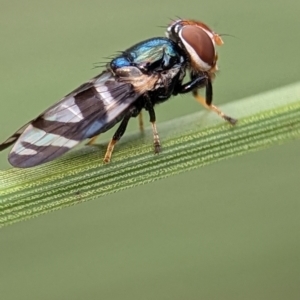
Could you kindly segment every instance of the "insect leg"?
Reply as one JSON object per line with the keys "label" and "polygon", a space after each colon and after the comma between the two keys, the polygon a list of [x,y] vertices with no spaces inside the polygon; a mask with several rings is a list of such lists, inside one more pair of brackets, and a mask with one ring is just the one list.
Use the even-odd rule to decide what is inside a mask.
{"label": "insect leg", "polygon": [[231,117],[226,115],[216,106],[212,104],[213,92],[211,80],[210,78],[207,79],[206,88],[206,96],[205,100],[201,95],[198,94],[198,89],[192,91],[193,95],[197,101],[205,107],[213,111],[219,115],[228,122],[232,125],[234,125],[237,123],[237,119],[235,119]]}
{"label": "insect leg", "polygon": [[[197,74],[191,74],[191,81],[184,84],[176,87],[175,92],[175,94],[178,93],[182,94],[190,92],[192,92],[196,100],[206,108],[215,112],[228,122],[233,125],[236,124],[237,120],[231,117],[226,115],[216,106],[212,104],[213,96],[213,91],[211,79],[206,73],[202,73],[201,75]],[[203,87],[207,88],[206,89],[206,98],[204,98],[200,95],[198,93],[198,89],[202,88]]]}
{"label": "insect leg", "polygon": [[110,141],[107,147],[107,148],[103,161],[107,163],[110,162],[111,158],[115,145],[120,139],[126,130],[128,122],[131,116],[129,115],[127,116],[125,116],[121,122],[117,130]]}
{"label": "insect leg", "polygon": [[144,127],[143,116],[142,111],[141,111],[138,116],[138,120],[140,132],[144,132]]}
{"label": "insect leg", "polygon": [[152,127],[153,135],[154,147],[154,151],[155,153],[159,153],[161,149],[161,146],[159,137],[156,125],[156,117],[153,105],[149,98],[146,95],[146,108],[149,114],[150,120]]}
{"label": "insect leg", "polygon": [[103,162],[107,163],[110,162],[113,150],[114,150],[115,144],[116,144],[118,140],[117,140],[113,138],[114,139],[111,139],[107,147],[107,149],[104,157]]}
{"label": "insect leg", "polygon": [[206,86],[207,82],[207,75],[202,74],[202,76],[199,76],[191,78],[191,81],[188,82],[184,84],[181,84],[175,87],[174,90],[173,94],[175,95],[179,94],[183,94],[191,92],[194,90],[201,88]]}
{"label": "insect leg", "polygon": [[139,111],[136,107],[132,107],[127,113],[122,120],[121,123],[109,143],[107,147],[107,148],[103,161],[106,163],[110,162],[111,158],[115,145],[121,138],[125,132],[129,121],[131,117],[136,116],[139,114],[140,110]]}
{"label": "insect leg", "polygon": [[96,135],[90,139],[86,144],[86,145],[90,146],[95,144],[96,141],[99,136],[100,135]]}

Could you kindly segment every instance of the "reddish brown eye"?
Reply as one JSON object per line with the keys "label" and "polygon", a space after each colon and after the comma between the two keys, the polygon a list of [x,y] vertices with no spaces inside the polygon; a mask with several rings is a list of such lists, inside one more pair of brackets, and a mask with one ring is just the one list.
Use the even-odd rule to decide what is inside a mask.
{"label": "reddish brown eye", "polygon": [[[205,31],[199,27],[192,25],[187,25],[182,28],[181,32],[181,36],[187,50],[193,59],[196,60],[196,58],[191,52],[191,50],[194,50],[195,54],[204,62],[210,66],[213,66],[215,62],[215,49],[211,39]],[[189,46],[193,49],[189,49],[188,45]]]}

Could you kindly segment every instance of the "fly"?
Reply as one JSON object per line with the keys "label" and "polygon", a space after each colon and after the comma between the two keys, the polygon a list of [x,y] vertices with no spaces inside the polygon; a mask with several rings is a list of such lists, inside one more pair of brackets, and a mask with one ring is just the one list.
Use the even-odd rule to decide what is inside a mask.
{"label": "fly", "polygon": [[[218,69],[216,46],[224,44],[221,37],[202,22],[191,20],[178,19],[167,27],[166,37],[156,37],[141,42],[129,48],[113,59],[102,73],[83,84],[21,128],[0,145],[0,151],[12,145],[13,147],[8,158],[11,165],[22,168],[31,167],[48,162],[62,155],[85,139],[90,139],[88,144],[93,144],[99,134],[105,132],[120,123],[108,145],[103,161],[109,162],[116,144],[124,134],[130,119],[139,116],[140,127],[144,126],[140,115],[143,109],[148,112],[153,134],[154,153],[160,153],[161,145],[156,124],[155,105],[167,101],[173,95],[183,94],[191,92],[196,99],[207,108],[213,110],[232,125],[236,124],[236,119],[229,117],[212,104],[213,94],[212,82]],[[197,92],[202,88],[206,88],[206,97],[202,98]],[[189,73],[190,79],[187,83],[183,83],[186,73]]]}

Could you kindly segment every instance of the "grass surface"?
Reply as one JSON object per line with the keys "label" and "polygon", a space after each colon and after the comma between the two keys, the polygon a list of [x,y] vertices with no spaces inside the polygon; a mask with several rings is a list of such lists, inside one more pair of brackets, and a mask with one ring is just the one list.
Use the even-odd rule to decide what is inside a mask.
{"label": "grass surface", "polygon": [[[225,160],[147,184],[109,194],[104,197],[1,228],[0,233],[0,283],[1,299],[124,299],[299,299],[300,242],[299,199],[299,139],[282,145]],[[220,71],[214,83],[214,103],[219,106],[299,81],[300,62],[297,58],[300,41],[294,34],[299,26],[300,2],[288,0],[271,3],[256,0],[248,2],[234,0],[201,2],[197,1],[111,1],[107,2],[70,0],[28,1],[2,0],[0,13],[1,59],[0,79],[1,83],[0,139],[4,140],[17,129],[73,89],[102,70],[92,69],[95,62],[107,61],[106,57],[146,38],[163,35],[163,29],[157,26],[164,25],[176,15],[203,20],[220,33],[231,34],[237,38],[224,36],[225,45],[219,49]],[[176,97],[157,108],[158,125],[161,132],[165,121],[177,122],[183,116],[189,116],[202,108],[188,95],[183,97]],[[114,163],[118,164],[128,145],[142,141],[129,133],[115,151]],[[151,149],[151,134],[144,147],[151,160],[164,160],[168,155],[168,135],[162,137],[165,149],[161,156],[154,158]],[[226,105],[223,109],[242,121],[253,113],[245,100],[244,110],[238,112]],[[90,154],[99,164],[104,145],[84,155],[78,151],[71,160],[75,163]],[[200,130],[213,119],[219,128],[224,124],[208,113],[204,113]],[[6,159],[8,151],[0,154],[0,169],[9,169]],[[261,110],[267,109],[268,103],[279,99],[269,98],[258,104]],[[112,136],[110,132],[99,141],[103,144]],[[136,130],[136,122],[131,122],[130,131]],[[238,127],[233,130],[227,127],[225,132],[234,133]],[[16,171],[8,170],[14,176]]]}
{"label": "grass surface", "polygon": [[[300,136],[300,83],[271,92],[233,103],[224,111],[233,111],[243,117],[233,129],[227,124],[218,124],[220,120],[206,118],[205,113],[200,113],[178,119],[161,126],[162,137],[167,137],[163,140],[164,152],[156,158],[150,150],[151,140],[147,138],[141,139],[136,135],[129,138],[129,142],[124,144],[118,154],[116,150],[112,164],[106,165],[102,164],[103,151],[86,149],[76,152],[67,158],[34,169],[14,169],[6,171],[0,173],[0,226],[8,224],[54,210],[92,199],[138,185],[146,183],[200,167],[223,159],[243,154],[296,138]],[[202,119],[206,119],[205,127]]]}

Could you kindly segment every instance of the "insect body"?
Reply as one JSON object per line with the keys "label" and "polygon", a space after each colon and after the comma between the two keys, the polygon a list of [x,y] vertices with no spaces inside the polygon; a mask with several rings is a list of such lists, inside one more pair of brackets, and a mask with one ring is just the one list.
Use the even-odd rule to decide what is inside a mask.
{"label": "insect body", "polygon": [[[50,161],[66,152],[83,140],[90,138],[90,143],[94,142],[96,136],[112,128],[116,123],[121,122],[107,148],[104,161],[109,162],[115,145],[125,132],[130,117],[137,117],[144,108],[148,112],[153,131],[154,147],[155,154],[160,151],[160,141],[156,126],[156,119],[154,106],[169,99],[173,95],[183,93],[192,92],[198,101],[207,107],[215,111],[232,124],[237,121],[225,115],[216,107],[212,105],[212,81],[217,68],[217,55],[215,49],[215,44],[221,44],[221,38],[202,23],[194,21],[182,20],[177,20],[168,27],[166,38],[159,37],[146,40],[135,45],[123,52],[109,63],[105,71],[73,91],[33,120],[21,128],[13,135],[0,145],[0,151],[14,144],[9,156],[9,162],[15,167],[30,167]],[[206,99],[201,98],[197,92],[201,87],[206,87]],[[184,77],[189,70],[191,80],[183,84]]]}

